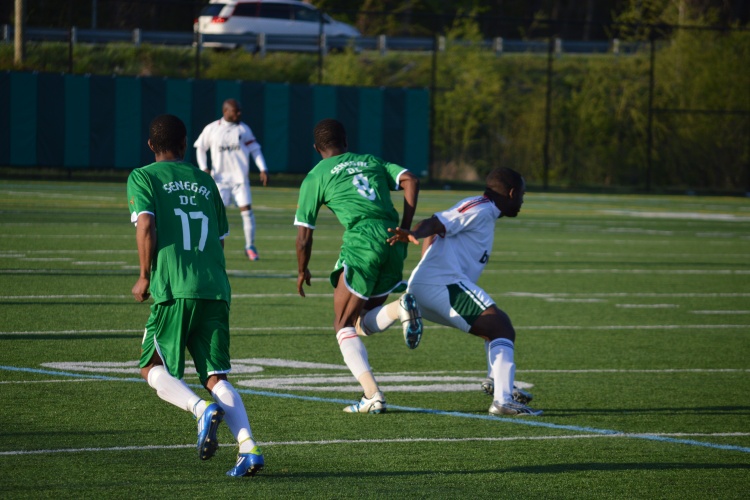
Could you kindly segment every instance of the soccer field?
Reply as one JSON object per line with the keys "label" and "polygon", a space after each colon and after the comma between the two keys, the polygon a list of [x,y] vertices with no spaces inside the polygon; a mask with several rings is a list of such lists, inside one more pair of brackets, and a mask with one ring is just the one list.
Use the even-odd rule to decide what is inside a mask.
{"label": "soccer field", "polygon": [[[389,402],[388,412],[381,415],[346,414],[341,409],[360,397],[358,386],[343,363],[333,331],[332,289],[327,276],[336,260],[342,229],[328,210],[320,211],[310,268],[314,279],[305,299],[296,294],[295,218],[296,189],[253,187],[260,261],[246,261],[238,209],[228,210],[231,233],[225,247],[233,294],[231,314],[233,370],[230,379],[242,394],[256,439],[262,444],[267,467],[254,478],[233,479],[223,475],[234,463],[236,448],[225,424],[218,432],[222,446],[211,461],[197,459],[193,416],[161,401],[138,375],[137,360],[149,305],[135,303],[129,292],[137,277],[137,252],[123,184],[0,181],[0,396],[0,491],[3,498],[75,497],[256,498],[747,498],[750,481],[750,200],[738,198],[582,195],[529,192],[519,218],[498,220],[494,251],[480,283],[517,327],[516,378],[535,396],[531,406],[545,411],[541,417],[496,417],[486,414],[492,400],[479,387],[485,373],[483,340],[427,322],[420,348],[409,351],[398,328],[366,339],[371,364]],[[422,191],[416,221],[477,192]],[[406,272],[416,265],[420,248],[411,246]],[[184,379],[206,398],[193,370]]]}

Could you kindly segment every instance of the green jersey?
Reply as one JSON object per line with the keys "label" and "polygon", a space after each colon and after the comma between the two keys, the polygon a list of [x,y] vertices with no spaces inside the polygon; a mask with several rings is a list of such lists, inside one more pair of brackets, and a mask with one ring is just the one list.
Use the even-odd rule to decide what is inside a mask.
{"label": "green jersey", "polygon": [[211,176],[189,163],[181,162],[157,162],[132,171],[127,181],[127,193],[132,222],[136,223],[139,213],[149,213],[154,215],[156,228],[156,254],[152,262],[150,292],[156,304],[175,298],[223,300],[229,304],[231,293],[221,239],[228,234],[228,224],[224,206],[215,183]]}
{"label": "green jersey", "polygon": [[314,229],[320,206],[325,204],[336,216],[342,225],[348,230],[364,220],[382,220],[397,226],[399,219],[398,214],[392,203],[390,192],[399,189],[398,181],[400,174],[406,171],[403,167],[383,160],[374,156],[351,153],[346,153],[320,161],[308,174],[301,185],[294,225],[301,225]]}

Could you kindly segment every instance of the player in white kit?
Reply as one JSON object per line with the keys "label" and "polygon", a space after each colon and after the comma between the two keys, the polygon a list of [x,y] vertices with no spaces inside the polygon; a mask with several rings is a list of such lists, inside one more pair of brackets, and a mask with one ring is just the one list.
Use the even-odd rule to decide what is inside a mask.
{"label": "player in white kit", "polygon": [[[245,239],[245,254],[250,261],[258,260],[259,256],[255,244],[255,218],[253,212],[249,176],[249,158],[251,154],[260,172],[260,179],[263,186],[267,186],[269,178],[268,171],[260,146],[249,126],[240,120],[242,113],[241,105],[236,99],[228,99],[223,103],[222,118],[207,125],[194,144],[196,151],[196,160],[200,169],[210,173],[217,185],[224,205],[228,206],[233,202],[238,206],[241,214]],[[211,150],[211,168],[207,163],[207,150]]]}
{"label": "player in white kit", "polygon": [[515,370],[514,355],[515,331],[508,315],[497,307],[491,297],[476,284],[488,261],[493,247],[495,223],[499,217],[517,217],[523,202],[525,182],[521,175],[509,168],[497,168],[488,175],[483,195],[464,199],[449,209],[435,214],[430,218],[420,221],[411,231],[401,228],[388,229],[394,234],[388,241],[394,243],[398,241],[419,244],[419,239],[426,238],[421,260],[411,274],[408,291],[415,296],[423,318],[484,338],[487,357],[493,383],[493,401],[488,413],[495,415],[538,415],[542,413],[525,405],[532,398],[529,394],[513,388]]}

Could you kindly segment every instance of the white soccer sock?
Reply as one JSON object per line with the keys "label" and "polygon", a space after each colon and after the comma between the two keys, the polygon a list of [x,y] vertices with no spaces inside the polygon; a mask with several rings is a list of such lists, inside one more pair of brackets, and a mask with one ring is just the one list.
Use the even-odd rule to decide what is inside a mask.
{"label": "white soccer sock", "polygon": [[485,341],[485,356],[487,367],[487,378],[492,378],[492,366],[490,356],[490,341],[486,340]]}
{"label": "white soccer sock", "polygon": [[[224,420],[237,441],[241,446],[240,453],[246,453],[255,446],[247,413],[240,395],[228,381],[221,380],[213,386],[212,394],[216,402],[225,412]],[[244,452],[242,447],[247,448]]]}
{"label": "white soccer sock", "polygon": [[344,327],[336,335],[344,361],[356,379],[359,379],[362,374],[371,371],[368,359],[367,351],[362,340],[358,337],[354,327]]}
{"label": "white soccer sock", "polygon": [[394,324],[399,318],[399,312],[400,308],[399,299],[383,306],[379,306],[367,312],[362,316],[361,321],[363,331],[368,335],[384,331]]}
{"label": "white soccer sock", "polygon": [[240,211],[243,225],[243,230],[246,242],[246,249],[254,245],[255,233],[255,220],[253,211],[252,209],[247,211]]}
{"label": "white soccer sock", "polygon": [[494,380],[494,401],[501,404],[512,400],[512,390],[515,372],[514,353],[514,345],[512,341],[501,337],[490,342],[490,349],[489,358],[492,364],[492,376]]}
{"label": "white soccer sock", "polygon": [[162,399],[186,411],[191,412],[197,417],[200,416],[195,413],[202,413],[206,405],[197,405],[203,400],[199,396],[192,391],[183,381],[170,375],[163,365],[155,365],[149,370],[147,381],[150,386],[157,391],[157,395]]}

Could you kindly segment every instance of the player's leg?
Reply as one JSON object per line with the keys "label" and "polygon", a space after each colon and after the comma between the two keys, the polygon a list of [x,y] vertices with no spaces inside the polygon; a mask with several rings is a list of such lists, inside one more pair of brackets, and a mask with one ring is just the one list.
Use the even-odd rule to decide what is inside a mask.
{"label": "player's leg", "polygon": [[[221,421],[223,412],[217,404],[208,403],[188,387],[182,380],[184,369],[184,351],[188,335],[189,319],[192,315],[191,301],[176,299],[165,303],[153,305],[142,344],[141,373],[160,398],[193,414],[198,422],[198,447],[200,459],[210,459],[215,451],[215,431]],[[205,447],[208,440],[209,446]]]}
{"label": "player's leg", "polygon": [[152,305],[150,316],[147,322],[141,348],[140,371],[141,375],[163,400],[193,414],[198,418],[206,406],[200,404],[203,400],[182,381],[182,376],[184,372],[184,345],[183,322],[184,314],[182,300],[173,300],[168,302]]}
{"label": "player's leg", "polygon": [[[471,282],[463,282],[447,285],[440,285],[413,283],[409,284],[409,290],[417,298],[424,318],[437,323],[454,327],[462,331],[484,338],[488,349],[487,356],[490,372],[493,396],[499,392],[501,399],[506,399],[502,392],[510,386],[511,399],[514,398],[513,380],[515,368],[513,360],[513,343],[515,332],[507,315],[496,307],[493,300],[482,288]],[[493,397],[493,406],[495,401],[498,397]],[[497,357],[504,354],[504,358]]]}
{"label": "player's leg", "polygon": [[[533,409],[518,401],[514,394],[514,384],[515,370],[514,353],[515,331],[507,314],[493,304],[483,311],[474,321],[469,332],[488,341],[488,359],[491,369],[491,375],[494,384],[493,403],[489,410],[490,414],[501,415],[538,415],[542,413]],[[476,290],[472,290],[473,294],[482,295]]]}
{"label": "player's leg", "polygon": [[360,281],[359,279],[353,280],[353,274],[350,270],[345,268],[339,275],[338,284],[334,290],[334,328],[341,353],[346,364],[363,389],[363,397],[359,403],[347,407],[343,410],[352,413],[380,413],[386,410],[385,399],[376,382],[368,358],[368,354],[363,342],[356,332],[354,325],[366,301],[365,297],[358,295],[347,282],[346,276],[349,271],[350,281]]}
{"label": "player's leg", "polygon": [[[401,324],[405,342],[408,347],[412,349],[416,348],[421,340],[423,329],[422,318],[417,300],[412,293],[405,293],[396,300],[386,305],[382,305],[390,293],[404,290],[404,284],[402,280],[403,264],[405,257],[405,245],[398,244],[386,249],[388,255],[383,261],[380,274],[374,287],[372,295],[356,325],[358,334],[364,336],[384,331],[397,321]],[[373,302],[378,298],[380,302]]]}
{"label": "player's leg", "polygon": [[239,208],[242,221],[244,237],[245,237],[245,251],[247,258],[251,261],[259,260],[259,256],[255,244],[255,229],[256,227],[254,213],[252,209],[252,203],[250,186],[248,182],[236,185],[233,191],[234,198]]}
{"label": "player's leg", "polygon": [[229,350],[229,306],[225,301],[197,300],[197,307],[191,326],[191,334],[187,344],[200,379],[223,412],[223,418],[239,445],[239,453],[237,464],[226,474],[237,477],[256,474],[264,465],[263,456],[253,437],[247,413],[242,398],[226,377],[231,369]]}

